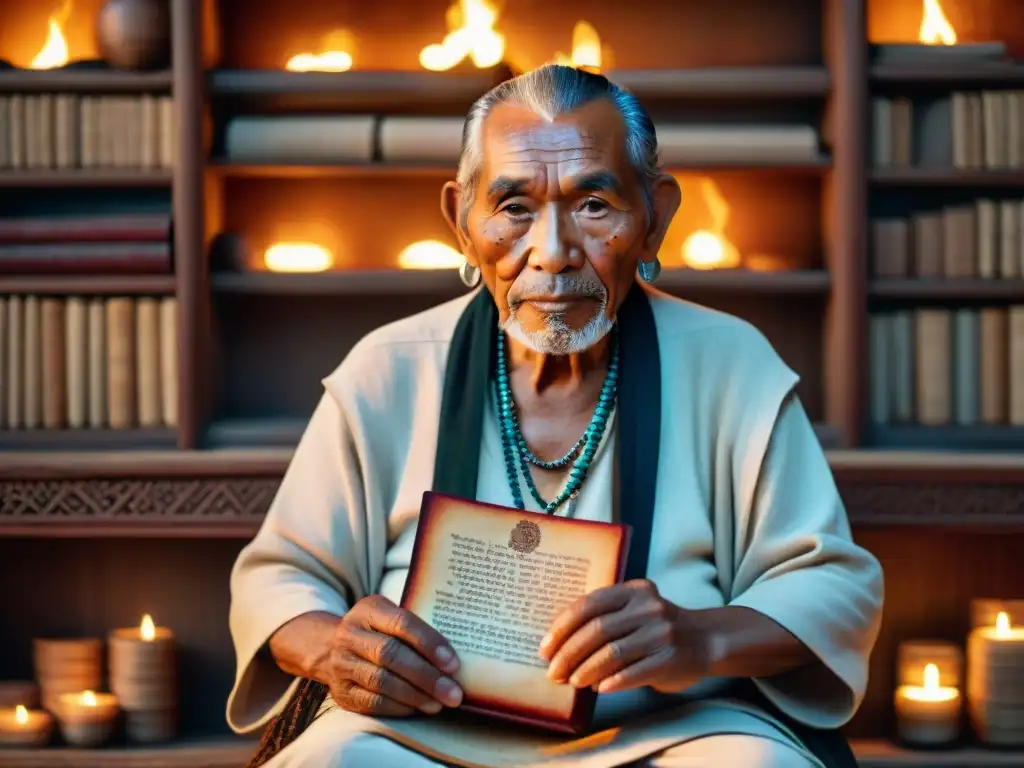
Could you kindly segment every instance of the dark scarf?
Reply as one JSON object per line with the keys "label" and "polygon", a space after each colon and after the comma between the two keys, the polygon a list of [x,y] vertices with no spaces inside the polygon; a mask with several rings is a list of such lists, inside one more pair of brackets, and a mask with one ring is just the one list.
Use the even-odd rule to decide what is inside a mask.
{"label": "dark scarf", "polygon": [[[633,527],[625,579],[646,578],[653,522],[661,427],[661,375],[657,331],[649,299],[640,284],[633,284],[617,315],[620,349],[620,371],[617,406],[617,486],[620,521]],[[432,491],[467,498],[476,497],[483,423],[496,359],[497,310],[489,292],[482,288],[465,309],[454,330],[446,367]],[[257,755],[248,768],[262,765],[294,739],[312,722],[327,694],[325,685],[304,679],[283,713],[267,727]],[[794,722],[767,701],[750,683],[730,694],[754,703],[790,727],[810,751],[829,768],[857,768],[857,761],[840,731],[822,731]]]}

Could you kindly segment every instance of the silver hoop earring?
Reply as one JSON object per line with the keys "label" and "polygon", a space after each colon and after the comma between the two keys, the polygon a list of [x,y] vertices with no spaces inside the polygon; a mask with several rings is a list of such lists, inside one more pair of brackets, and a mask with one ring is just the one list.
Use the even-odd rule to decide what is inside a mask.
{"label": "silver hoop earring", "polygon": [[658,279],[662,268],[659,260],[656,256],[652,261],[648,262],[640,261],[637,268],[639,275],[644,282],[652,283]]}
{"label": "silver hoop earring", "polygon": [[479,284],[481,277],[480,269],[472,265],[468,261],[464,261],[460,266],[458,270],[460,279],[467,288],[474,288]]}

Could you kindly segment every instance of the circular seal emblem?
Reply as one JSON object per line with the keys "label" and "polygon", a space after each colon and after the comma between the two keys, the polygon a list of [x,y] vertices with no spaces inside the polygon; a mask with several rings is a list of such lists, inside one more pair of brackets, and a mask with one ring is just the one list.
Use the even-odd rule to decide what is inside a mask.
{"label": "circular seal emblem", "polygon": [[520,520],[511,532],[508,546],[517,552],[524,554],[528,554],[532,552],[539,546],[541,539],[541,531],[537,523],[527,520]]}

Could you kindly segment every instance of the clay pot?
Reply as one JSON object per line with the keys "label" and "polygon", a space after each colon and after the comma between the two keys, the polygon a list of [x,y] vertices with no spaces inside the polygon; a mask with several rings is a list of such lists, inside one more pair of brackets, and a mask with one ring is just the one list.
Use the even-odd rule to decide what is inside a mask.
{"label": "clay pot", "polygon": [[104,60],[112,66],[120,69],[133,70],[163,69],[169,67],[171,43],[169,0],[108,0],[100,12],[97,25],[97,35],[100,52]]}

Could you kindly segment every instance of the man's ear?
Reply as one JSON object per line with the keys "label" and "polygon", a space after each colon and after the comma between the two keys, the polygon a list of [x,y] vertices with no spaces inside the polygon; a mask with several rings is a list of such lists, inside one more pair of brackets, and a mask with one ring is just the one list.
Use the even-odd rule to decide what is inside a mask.
{"label": "man's ear", "polygon": [[461,187],[456,181],[449,181],[444,184],[441,194],[441,211],[444,218],[457,240],[460,250],[470,263],[475,265],[475,256],[472,251],[470,240],[462,224],[460,213]]}
{"label": "man's ear", "polygon": [[644,245],[644,255],[641,259],[646,262],[652,260],[657,256],[672,221],[681,204],[681,189],[676,179],[669,174],[662,174],[654,183],[652,189],[652,215]]}

